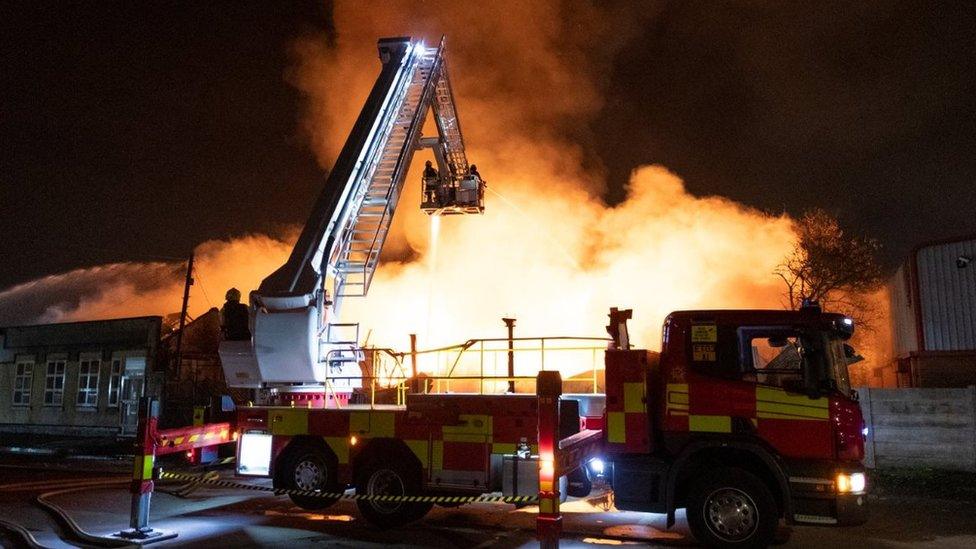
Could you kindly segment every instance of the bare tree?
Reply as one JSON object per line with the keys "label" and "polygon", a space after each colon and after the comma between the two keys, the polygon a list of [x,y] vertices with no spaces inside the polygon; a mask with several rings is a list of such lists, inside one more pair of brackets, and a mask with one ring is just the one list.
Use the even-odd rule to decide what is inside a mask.
{"label": "bare tree", "polygon": [[810,209],[795,224],[798,238],[793,250],[775,272],[785,283],[784,306],[796,310],[806,300],[817,300],[825,310],[843,313],[853,318],[862,329],[871,330],[880,313],[870,297],[882,284],[882,272],[877,257],[880,246],[876,240],[846,234],[835,218],[822,209]]}

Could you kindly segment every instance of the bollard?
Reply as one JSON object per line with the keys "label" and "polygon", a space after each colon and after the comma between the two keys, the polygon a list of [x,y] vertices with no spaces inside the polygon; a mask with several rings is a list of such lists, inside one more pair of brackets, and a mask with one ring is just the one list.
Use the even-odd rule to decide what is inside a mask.
{"label": "bollard", "polygon": [[558,408],[561,391],[561,377],[558,371],[541,371],[537,377],[538,415],[539,477],[539,511],[536,522],[537,532],[537,539],[543,549],[553,549],[558,548],[562,525],[559,504],[560,497],[557,480],[559,476],[557,455],[558,449],[559,417]]}
{"label": "bollard", "polygon": [[130,517],[130,529],[117,533],[118,537],[143,543],[159,541],[174,538],[177,534],[154,530],[149,525],[150,500],[154,486],[153,477],[156,449],[156,436],[159,412],[159,401],[152,397],[144,397],[140,400],[139,421],[132,481],[130,487],[131,496]]}

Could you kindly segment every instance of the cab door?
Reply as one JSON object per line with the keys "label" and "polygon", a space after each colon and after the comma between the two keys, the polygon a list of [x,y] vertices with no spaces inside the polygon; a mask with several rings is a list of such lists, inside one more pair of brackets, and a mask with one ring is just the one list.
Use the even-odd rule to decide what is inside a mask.
{"label": "cab door", "polygon": [[813,399],[803,392],[803,362],[808,351],[806,341],[801,333],[791,327],[750,327],[738,329],[743,380],[755,384],[755,416],[753,421],[758,435],[785,457],[813,459],[829,459],[833,457],[834,448],[830,423],[829,399],[823,395]]}

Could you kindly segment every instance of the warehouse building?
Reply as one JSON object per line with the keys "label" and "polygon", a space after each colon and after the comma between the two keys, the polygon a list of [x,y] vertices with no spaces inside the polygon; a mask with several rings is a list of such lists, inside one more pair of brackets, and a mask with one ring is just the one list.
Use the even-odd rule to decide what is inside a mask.
{"label": "warehouse building", "polygon": [[[170,323],[158,316],[0,328],[0,433],[86,437],[133,437],[137,426],[139,399],[145,395],[160,398],[162,408],[161,424],[186,425],[193,421],[194,407],[209,405],[226,393],[241,402],[252,399],[249,392],[228,390],[224,381],[217,351],[220,340],[219,311],[212,309],[186,324],[181,342],[178,330],[171,325],[178,323],[178,315],[171,315]],[[178,359],[178,346],[183,360]]]}
{"label": "warehouse building", "polygon": [[976,384],[976,236],[924,244],[914,249],[889,282],[891,318],[894,384],[900,387],[964,387]]}

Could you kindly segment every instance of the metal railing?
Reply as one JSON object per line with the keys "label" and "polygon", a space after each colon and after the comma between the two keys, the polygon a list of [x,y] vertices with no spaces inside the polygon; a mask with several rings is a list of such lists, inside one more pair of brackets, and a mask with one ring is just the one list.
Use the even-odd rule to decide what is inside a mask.
{"label": "metal railing", "polygon": [[[379,395],[380,404],[404,405],[407,391],[429,394],[448,393],[502,394],[509,392],[535,394],[536,373],[549,369],[576,372],[574,376],[564,378],[564,384],[587,387],[582,390],[566,392],[585,392],[600,393],[602,389],[599,372],[603,370],[602,357],[610,339],[595,337],[554,336],[556,337],[490,338],[469,340],[461,344],[413,352],[399,352],[386,348],[359,348],[351,350],[362,358],[363,375],[358,377],[330,377],[325,384],[327,393],[336,394],[335,381],[361,382],[363,392],[368,391],[370,405],[375,406]],[[412,385],[404,360],[412,360],[412,370],[419,372]],[[390,392],[395,392],[395,402],[388,402]],[[508,371],[510,353],[513,373]]]}

